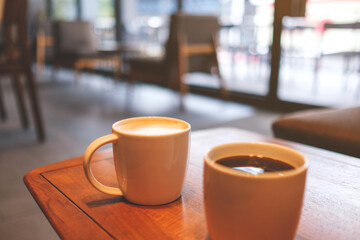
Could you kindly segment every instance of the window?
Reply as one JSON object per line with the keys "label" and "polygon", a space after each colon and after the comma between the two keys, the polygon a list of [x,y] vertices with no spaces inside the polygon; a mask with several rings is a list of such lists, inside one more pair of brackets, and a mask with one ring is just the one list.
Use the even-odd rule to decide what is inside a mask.
{"label": "window", "polygon": [[56,20],[73,20],[77,19],[77,7],[76,0],[52,0],[52,18]]}

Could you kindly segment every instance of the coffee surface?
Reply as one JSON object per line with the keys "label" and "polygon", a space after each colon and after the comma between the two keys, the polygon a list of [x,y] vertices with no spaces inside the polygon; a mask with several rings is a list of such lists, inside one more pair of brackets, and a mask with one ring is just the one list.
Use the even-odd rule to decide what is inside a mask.
{"label": "coffee surface", "polygon": [[285,162],[276,159],[265,157],[258,155],[242,155],[238,156],[233,156],[220,159],[216,161],[216,163],[236,170],[245,172],[250,173],[255,175],[269,172],[273,172],[289,170],[294,169],[295,167]]}

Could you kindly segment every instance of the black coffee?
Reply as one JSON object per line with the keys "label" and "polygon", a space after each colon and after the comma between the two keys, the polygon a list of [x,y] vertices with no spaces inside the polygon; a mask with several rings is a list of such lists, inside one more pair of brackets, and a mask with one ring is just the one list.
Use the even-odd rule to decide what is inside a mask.
{"label": "black coffee", "polygon": [[271,158],[261,156],[253,155],[241,155],[239,156],[233,156],[220,159],[216,161],[216,163],[233,169],[250,173],[255,175],[268,172],[273,172],[289,170],[294,169],[295,167],[285,162]]}

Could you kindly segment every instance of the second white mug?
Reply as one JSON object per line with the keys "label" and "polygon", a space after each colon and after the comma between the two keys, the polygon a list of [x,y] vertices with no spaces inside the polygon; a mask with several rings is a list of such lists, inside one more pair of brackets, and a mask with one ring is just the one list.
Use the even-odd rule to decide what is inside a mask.
{"label": "second white mug", "polygon": [[[303,155],[293,150],[279,145],[263,143],[232,143],[217,146],[213,148],[205,155],[204,178],[204,201],[207,225],[210,238],[216,240],[220,239],[249,240],[261,240],[265,239],[288,240],[294,238],[300,216],[302,206],[308,163]],[[258,173],[259,168],[245,167],[248,172],[244,172],[244,168],[234,168],[218,164],[223,160],[243,160],[245,156],[258,156],[258,162],[265,161],[269,162],[274,160],[276,164],[290,166],[291,170],[276,170],[272,172]],[[237,159],[233,156],[242,156]]]}

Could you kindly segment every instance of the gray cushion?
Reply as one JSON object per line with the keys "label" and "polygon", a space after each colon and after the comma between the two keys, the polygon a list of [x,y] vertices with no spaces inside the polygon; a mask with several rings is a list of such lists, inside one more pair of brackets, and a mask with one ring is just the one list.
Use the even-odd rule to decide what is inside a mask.
{"label": "gray cushion", "polygon": [[356,108],[336,109],[321,109],[301,111],[285,115],[273,122],[272,128],[273,132],[276,137],[282,138],[306,144],[357,157],[360,157],[360,107],[354,107]]}

